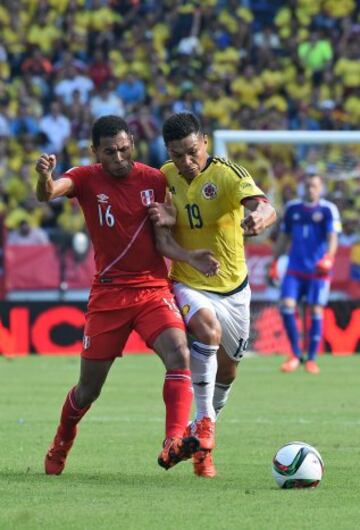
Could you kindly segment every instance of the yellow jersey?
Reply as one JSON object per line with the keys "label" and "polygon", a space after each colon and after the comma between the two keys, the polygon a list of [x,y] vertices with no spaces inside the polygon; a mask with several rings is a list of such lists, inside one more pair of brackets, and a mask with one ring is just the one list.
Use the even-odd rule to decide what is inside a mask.
{"label": "yellow jersey", "polygon": [[184,262],[173,262],[170,271],[170,278],[185,284],[195,289],[204,290],[221,293],[228,293],[240,286],[247,276],[247,269],[244,251],[243,231],[240,224],[244,216],[244,208],[241,203],[244,198],[265,195],[256,185],[246,169],[234,163],[218,157],[210,157],[203,171],[190,182],[180,175],[173,161],[166,162],[160,169],[166,176],[169,189],[172,193],[174,204],[177,210],[177,220],[172,232],[175,239],[183,248],[190,250],[206,248],[212,251],[220,263],[220,271],[218,275],[208,278]]}

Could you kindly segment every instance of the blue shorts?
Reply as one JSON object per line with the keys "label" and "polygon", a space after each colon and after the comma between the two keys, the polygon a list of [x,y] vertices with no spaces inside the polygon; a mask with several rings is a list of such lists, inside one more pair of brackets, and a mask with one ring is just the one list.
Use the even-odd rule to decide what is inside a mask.
{"label": "blue shorts", "polygon": [[330,281],[327,279],[314,278],[308,279],[301,278],[290,274],[286,274],[281,285],[281,298],[290,298],[295,300],[298,302],[303,298],[306,303],[310,305],[318,305],[325,306],[328,301],[330,286]]}

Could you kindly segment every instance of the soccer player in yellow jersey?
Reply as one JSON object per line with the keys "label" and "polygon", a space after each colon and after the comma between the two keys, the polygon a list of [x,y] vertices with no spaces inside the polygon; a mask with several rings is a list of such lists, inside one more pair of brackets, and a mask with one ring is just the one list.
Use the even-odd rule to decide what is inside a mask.
{"label": "soccer player in yellow jersey", "polygon": [[[197,411],[195,420],[187,429],[200,439],[201,449],[194,457],[194,471],[198,476],[212,477],[216,475],[211,453],[215,443],[215,420],[226,401],[236,374],[236,368],[247,346],[249,335],[249,313],[250,294],[244,250],[244,236],[252,236],[260,233],[273,223],[276,217],[275,211],[245,168],[220,158],[210,156],[207,151],[207,139],[196,116],[189,113],[179,113],[171,116],[164,122],[163,135],[171,160],[165,163],[161,169],[166,176],[177,212],[176,223],[172,230],[172,234],[176,241],[187,250],[207,247],[219,262],[219,271],[215,276],[205,277],[183,262],[173,262],[170,273],[176,298],[191,337],[191,371]],[[164,221],[164,215],[155,203],[150,209],[150,217]],[[244,207],[250,212],[245,217]],[[157,248],[162,251],[160,242]]]}

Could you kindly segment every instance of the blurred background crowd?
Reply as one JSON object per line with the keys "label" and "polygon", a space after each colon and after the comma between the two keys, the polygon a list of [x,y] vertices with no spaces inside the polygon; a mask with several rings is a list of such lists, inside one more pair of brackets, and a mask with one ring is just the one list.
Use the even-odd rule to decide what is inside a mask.
{"label": "blurred background crowd", "polygon": [[[2,0],[0,7],[0,210],[13,242],[26,240],[40,243],[57,237],[59,232],[74,233],[83,229],[83,219],[76,202],[59,200],[47,205],[37,203],[34,194],[34,163],[42,151],[56,153],[58,174],[73,166],[90,163],[89,136],[93,120],[105,114],[117,114],[127,119],[134,134],[137,147],[136,158],[158,168],[167,157],[161,136],[161,123],[173,112],[190,110],[200,117],[209,136],[218,128],[260,130],[357,130],[360,122],[360,0],[6,0]],[[351,244],[359,238],[360,182],[359,146],[327,147],[270,145],[260,146],[229,145],[229,156],[246,167],[279,207],[300,192],[303,176],[310,172],[320,172],[328,177],[328,195],[341,209],[344,223],[343,244]]]}

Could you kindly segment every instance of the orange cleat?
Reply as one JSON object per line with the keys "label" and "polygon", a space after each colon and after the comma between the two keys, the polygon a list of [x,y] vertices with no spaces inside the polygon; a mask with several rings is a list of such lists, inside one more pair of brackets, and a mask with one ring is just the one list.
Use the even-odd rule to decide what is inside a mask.
{"label": "orange cleat", "polygon": [[206,451],[200,451],[196,452],[193,456],[193,465],[194,473],[198,476],[209,478],[214,478],[217,474],[216,469],[212,457],[212,453],[210,449]]}
{"label": "orange cleat", "polygon": [[317,375],[320,373],[320,369],[316,362],[312,360],[308,360],[305,364],[305,370],[309,373],[316,375]]}
{"label": "orange cleat", "polygon": [[64,469],[67,456],[74,442],[75,438],[71,440],[66,442],[62,440],[56,435],[45,457],[45,473],[49,475],[60,475]]}
{"label": "orange cleat", "polygon": [[192,435],[199,439],[201,449],[208,450],[212,450],[215,446],[215,422],[211,421],[210,417],[204,417],[200,420],[194,421],[187,426],[185,433],[188,436]]}
{"label": "orange cleat", "polygon": [[282,372],[289,373],[294,371],[298,369],[300,365],[300,361],[299,359],[295,357],[292,357],[290,358],[282,364],[280,368]]}
{"label": "orange cleat", "polygon": [[169,438],[165,439],[163,443],[163,448],[158,458],[158,464],[162,467],[167,470],[174,466],[181,461],[189,459],[194,453],[198,451],[200,447],[199,440],[194,436],[190,436],[182,438],[180,437]]}

